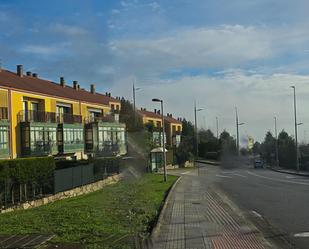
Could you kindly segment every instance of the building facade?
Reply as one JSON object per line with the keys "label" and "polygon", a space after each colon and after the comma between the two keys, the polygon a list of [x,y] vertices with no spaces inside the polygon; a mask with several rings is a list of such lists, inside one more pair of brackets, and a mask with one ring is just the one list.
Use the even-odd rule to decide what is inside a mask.
{"label": "building facade", "polygon": [[[152,128],[152,135],[154,144],[160,146],[162,145],[162,115],[161,115],[159,110],[154,109],[154,112],[148,111],[144,108],[139,109],[141,110],[137,110],[137,112],[142,119],[143,124],[147,126],[149,124]],[[166,145],[170,147],[178,147],[180,143],[181,139],[182,125],[182,121],[178,118],[176,119],[172,117],[172,114],[166,113],[168,114],[164,116],[165,128],[165,137]]]}
{"label": "building facade", "polygon": [[[2,69],[0,71],[0,158],[9,158],[50,155],[57,156],[68,156],[82,158],[99,153],[103,146],[105,152],[109,150],[111,154],[124,154],[124,150],[116,152],[113,148],[126,143],[125,138],[125,125],[118,123],[118,113],[121,107],[120,99],[111,97],[111,93],[101,94],[96,92],[95,85],[92,84],[89,91],[81,88],[77,81],[73,81],[71,87],[66,83],[63,77],[60,77],[59,83],[53,82],[39,78],[37,74],[28,72],[24,75],[22,66],[18,64],[16,72],[12,72]],[[98,130],[103,126],[105,127],[105,132],[97,138],[96,142],[99,146],[87,147],[86,140],[89,142],[87,135],[90,131],[91,125],[93,134],[99,134]]]}

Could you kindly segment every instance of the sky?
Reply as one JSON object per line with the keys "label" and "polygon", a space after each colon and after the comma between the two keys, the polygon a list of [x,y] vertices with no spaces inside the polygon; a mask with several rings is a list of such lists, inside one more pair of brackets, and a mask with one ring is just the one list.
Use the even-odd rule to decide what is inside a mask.
{"label": "sky", "polygon": [[89,89],[90,84],[96,84],[98,92],[111,92],[115,96],[123,96],[128,99],[132,100],[132,83],[141,88],[136,94],[137,106],[152,110],[159,107],[150,100],[155,97],[163,98],[166,112],[173,113],[173,117],[184,117],[189,120],[193,120],[194,100],[203,111],[198,112],[198,124],[200,128],[210,128],[216,134],[216,116],[219,121],[219,132],[225,129],[235,136],[235,106],[237,106],[240,121],[245,123],[240,129],[241,140],[244,144],[247,135],[253,136],[257,140],[261,141],[267,131],[274,131],[274,116],[276,116],[279,132],[283,129],[294,136],[293,91],[291,85],[296,86],[298,122],[304,123],[299,128],[299,141],[309,142],[309,65],[309,14],[309,1],[305,0],[171,0],[87,0],[56,0],[50,1],[28,0],[0,0],[0,56],[2,67],[15,72],[16,64],[23,64],[25,71],[37,72],[41,77],[59,82],[59,76],[64,76],[68,84],[77,79],[83,88]]}

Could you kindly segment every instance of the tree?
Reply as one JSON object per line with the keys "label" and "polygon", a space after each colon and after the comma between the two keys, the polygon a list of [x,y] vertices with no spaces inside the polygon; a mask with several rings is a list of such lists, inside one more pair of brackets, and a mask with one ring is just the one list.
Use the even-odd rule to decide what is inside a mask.
{"label": "tree", "polygon": [[278,138],[279,158],[279,163],[281,167],[290,168],[296,168],[296,156],[295,143],[294,139],[290,136],[289,137],[288,133],[283,130],[279,133]]}
{"label": "tree", "polygon": [[230,135],[225,129],[220,135],[219,142],[221,150],[221,154],[224,154],[235,155],[237,152],[236,139],[231,136]]}
{"label": "tree", "polygon": [[176,150],[176,157],[177,163],[181,166],[183,166],[186,161],[192,160],[195,148],[194,137],[194,128],[193,124],[185,119],[183,119],[182,124],[183,127],[182,132],[181,140],[180,144]]}
{"label": "tree", "polygon": [[[129,131],[139,131],[143,129],[143,123],[141,117],[135,113],[134,114],[134,109],[132,104],[127,100],[123,98],[121,99],[121,103],[120,118],[119,116],[120,122],[125,123],[128,130]],[[135,118],[136,116],[136,120]]]}
{"label": "tree", "polygon": [[203,129],[199,131],[199,156],[206,158],[208,158],[210,155],[213,159],[215,153],[217,156],[215,157],[218,157],[218,152],[220,150],[219,143],[218,139],[216,138],[211,130],[205,130]]}
{"label": "tree", "polygon": [[261,144],[257,141],[256,141],[253,146],[252,151],[254,155],[260,155],[261,153]]}
{"label": "tree", "polygon": [[266,134],[266,135],[262,144],[261,145],[261,154],[263,158],[268,164],[272,164],[274,162],[275,158],[275,157],[276,139],[275,139],[270,131],[269,130]]}

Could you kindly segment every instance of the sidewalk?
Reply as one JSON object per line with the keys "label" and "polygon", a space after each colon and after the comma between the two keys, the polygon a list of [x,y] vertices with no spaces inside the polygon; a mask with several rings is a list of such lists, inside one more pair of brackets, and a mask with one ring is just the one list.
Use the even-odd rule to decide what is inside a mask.
{"label": "sidewalk", "polygon": [[152,237],[155,249],[185,249],[189,248],[193,249],[246,249],[265,249],[274,248],[264,239],[259,231],[250,223],[243,218],[237,208],[232,205],[222,194],[219,195],[212,187],[207,186],[203,177],[184,175],[177,184],[167,201],[162,220],[160,222],[157,236]]}
{"label": "sidewalk", "polygon": [[290,169],[286,169],[278,167],[269,167],[270,170],[271,168],[271,170],[283,173],[295,175],[309,177],[309,172],[307,171],[298,171]]}

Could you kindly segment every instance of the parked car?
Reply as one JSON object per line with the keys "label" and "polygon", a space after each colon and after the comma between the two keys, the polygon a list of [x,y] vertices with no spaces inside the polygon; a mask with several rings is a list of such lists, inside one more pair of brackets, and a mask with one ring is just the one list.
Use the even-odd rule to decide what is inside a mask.
{"label": "parked car", "polygon": [[263,168],[263,161],[262,160],[258,158],[259,159],[254,159],[254,168]]}

